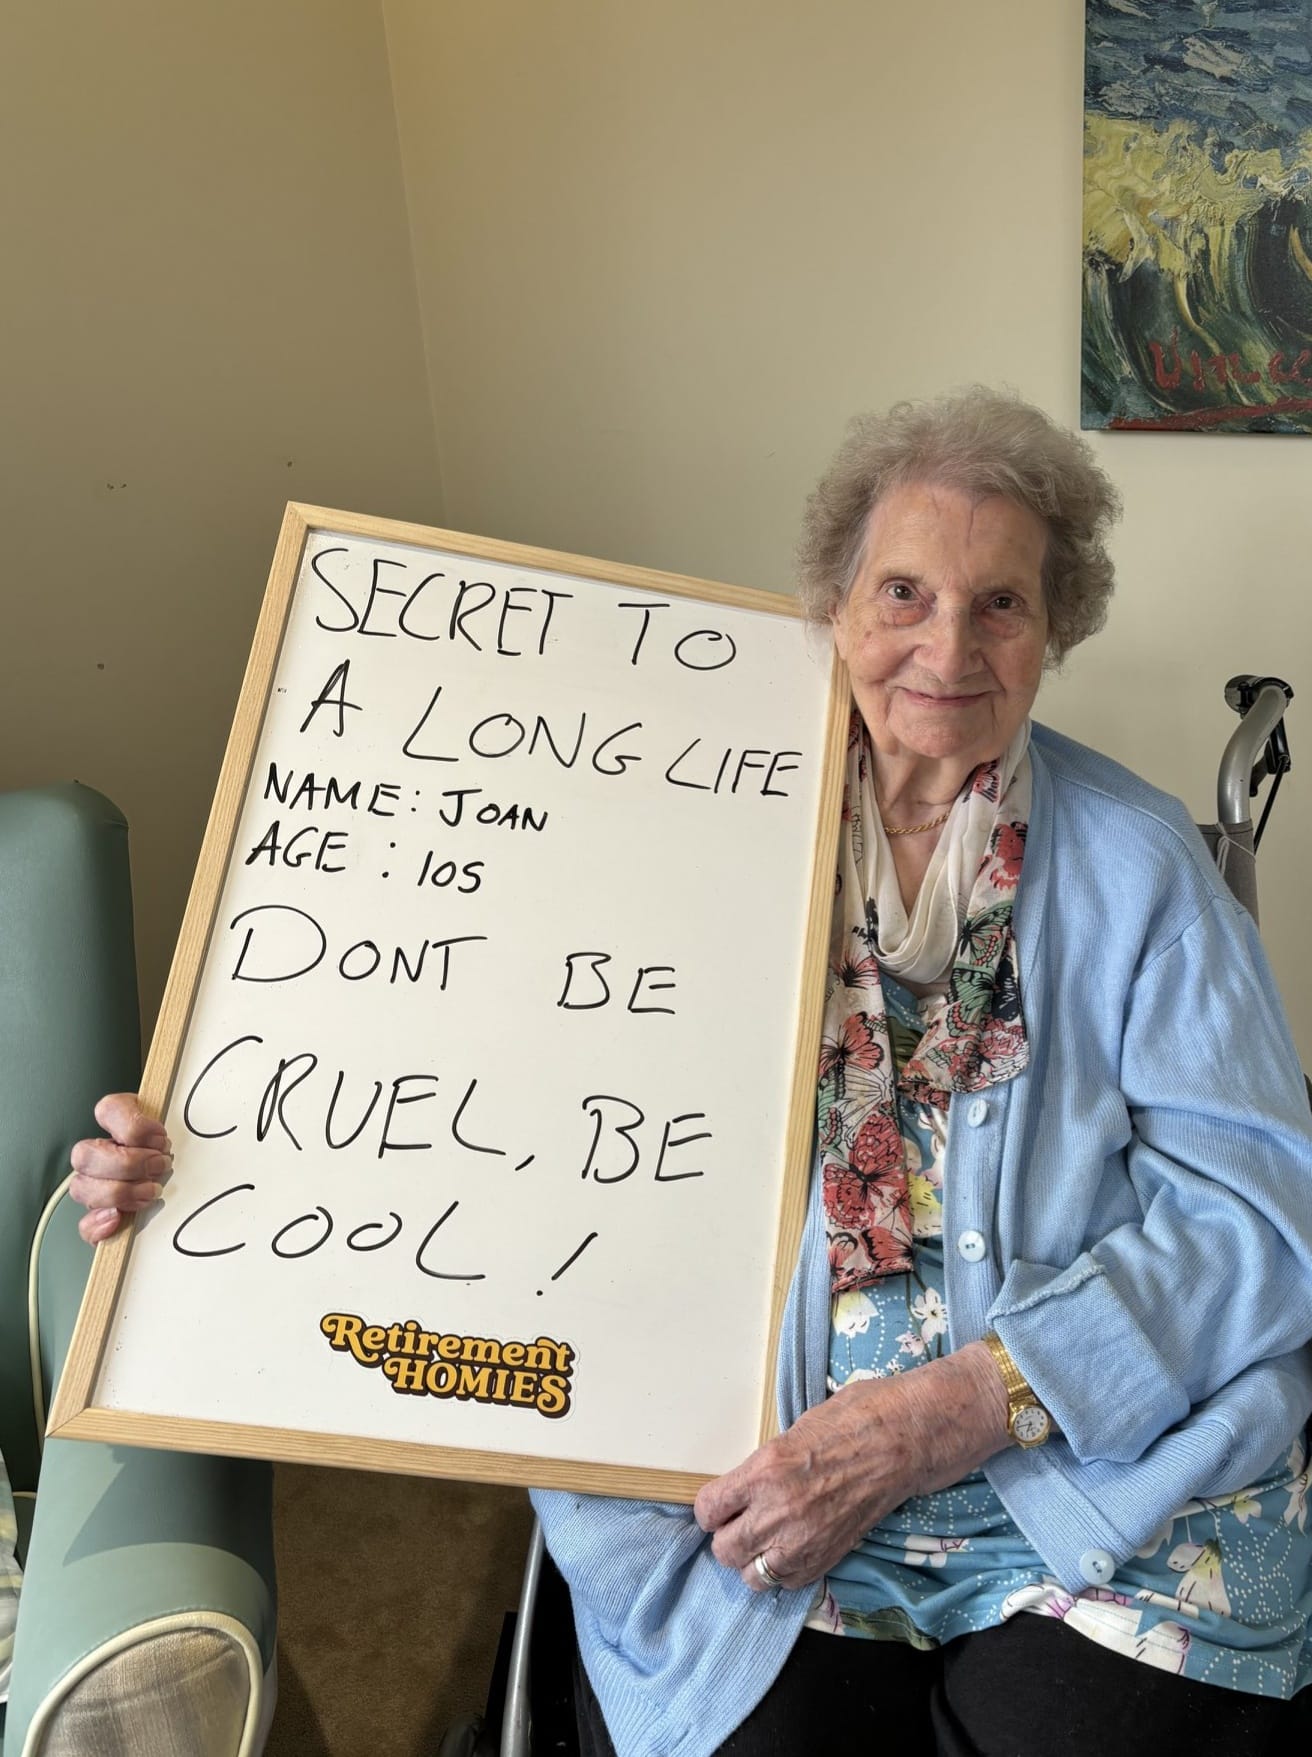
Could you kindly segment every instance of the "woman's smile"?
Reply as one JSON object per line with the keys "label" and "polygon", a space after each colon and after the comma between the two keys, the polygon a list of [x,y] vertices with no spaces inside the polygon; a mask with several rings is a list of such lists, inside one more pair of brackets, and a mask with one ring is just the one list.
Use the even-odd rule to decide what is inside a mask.
{"label": "woman's smile", "polygon": [[876,504],[867,526],[865,552],[856,580],[833,616],[834,638],[849,670],[854,698],[868,727],[883,797],[908,792],[921,799],[951,798],[975,767],[1002,754],[1028,716],[1041,679],[1049,635],[1042,574],[1048,536],[1042,521],[1026,507],[999,496],[977,497],[962,490],[933,483],[908,482],[888,491]]}

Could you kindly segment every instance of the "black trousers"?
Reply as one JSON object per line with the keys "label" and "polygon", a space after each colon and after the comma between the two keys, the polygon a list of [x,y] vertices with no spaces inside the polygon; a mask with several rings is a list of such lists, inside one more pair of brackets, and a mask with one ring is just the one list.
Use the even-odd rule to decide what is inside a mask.
{"label": "black trousers", "polygon": [[[808,1753],[898,1751],[910,1757],[1182,1757],[1291,1757],[1308,1749],[1309,1707],[1300,1696],[1292,1704],[1180,1678],[1106,1649],[1054,1619],[1023,1613],[1002,1625],[925,1652],[901,1644],[803,1631],[777,1681],[760,1705],[719,1749],[736,1757],[805,1757]],[[615,1757],[599,1706],[579,1665],[575,1695],[581,1757]]]}

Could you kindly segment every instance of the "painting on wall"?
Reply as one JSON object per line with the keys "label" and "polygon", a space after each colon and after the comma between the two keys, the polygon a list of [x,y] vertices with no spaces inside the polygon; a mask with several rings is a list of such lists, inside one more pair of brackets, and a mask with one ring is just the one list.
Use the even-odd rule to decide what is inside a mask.
{"label": "painting on wall", "polygon": [[1217,432],[1312,433],[1312,0],[1086,0],[1082,423],[1085,428]]}

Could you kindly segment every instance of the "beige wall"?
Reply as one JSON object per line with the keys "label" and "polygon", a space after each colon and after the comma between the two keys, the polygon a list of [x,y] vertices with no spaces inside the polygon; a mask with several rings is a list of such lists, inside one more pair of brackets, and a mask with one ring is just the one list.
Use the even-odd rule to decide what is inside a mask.
{"label": "beige wall", "polygon": [[[1082,0],[882,0],[558,0],[230,0],[224,4],[12,0],[0,26],[6,275],[0,279],[5,464],[0,493],[11,548],[6,685],[0,700],[0,786],[74,774],[113,793],[133,821],[145,1011],[152,1018],[233,705],[282,501],[292,495],[787,590],[797,507],[852,410],[974,379],[1012,384],[1069,422],[1077,418]],[[1306,1060],[1312,1064],[1312,994],[1298,874],[1312,865],[1312,622],[1301,562],[1312,543],[1311,448],[1301,439],[1128,436],[1095,441],[1127,501],[1116,549],[1122,585],[1110,628],[1046,688],[1040,711],[1210,812],[1217,757],[1232,724],[1219,690],[1233,669],[1279,670],[1300,690],[1290,727],[1300,764],[1275,815],[1262,861],[1265,922]]]}
{"label": "beige wall", "polygon": [[361,0],[114,0],[9,0],[0,16],[0,227],[4,265],[0,280],[0,519],[6,538],[3,690],[0,694],[0,786],[74,777],[104,789],[124,808],[131,825],[145,1022],[152,1023],[231,717],[284,501],[290,497],[438,520],[441,507],[381,15]]}
{"label": "beige wall", "polygon": [[[1083,0],[916,0],[708,0],[561,0],[384,0],[449,519],[455,526],[786,590],[798,506],[853,410],[974,380],[1011,384],[1071,424],[1077,422]],[[1220,695],[1235,670],[1279,671],[1300,691],[1290,722],[1295,754],[1306,753],[1274,813],[1262,860],[1264,922],[1306,1061],[1312,1063],[1312,973],[1301,907],[1312,850],[1312,611],[1304,560],[1312,551],[1312,441],[1298,438],[1120,435],[1094,442],[1125,496],[1126,516],[1115,546],[1121,583],[1111,625],[1043,693],[1040,714],[1184,796],[1197,816],[1211,816],[1218,758],[1234,722]]]}

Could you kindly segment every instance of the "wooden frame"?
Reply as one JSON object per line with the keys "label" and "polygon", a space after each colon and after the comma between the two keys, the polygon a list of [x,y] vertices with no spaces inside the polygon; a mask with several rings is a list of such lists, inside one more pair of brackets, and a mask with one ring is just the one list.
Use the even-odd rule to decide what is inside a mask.
{"label": "wooden frame", "polygon": [[[779,595],[400,522],[292,503],[286,508],[232,729],[142,1084],[142,1104],[153,1116],[166,1114],[262,728],[307,539],[315,532],[451,550],[472,558],[562,572],[617,585],[705,600],[801,619],[797,602]],[[96,1390],[111,1324],[132,1252],[134,1227],[130,1222],[99,1248],[50,1416],[50,1436],[331,1464],[491,1482],[519,1482],[679,1501],[691,1501],[704,1477],[680,1471],[648,1470],[481,1450],[138,1413],[96,1405]],[[761,1438],[774,1431],[774,1367],[784,1304],[804,1225],[812,1148],[814,1095],[849,705],[845,670],[835,653],[830,673],[817,840],[811,865],[801,1006],[796,1025],[785,1153],[784,1192],[772,1274],[766,1405],[761,1418]]]}

